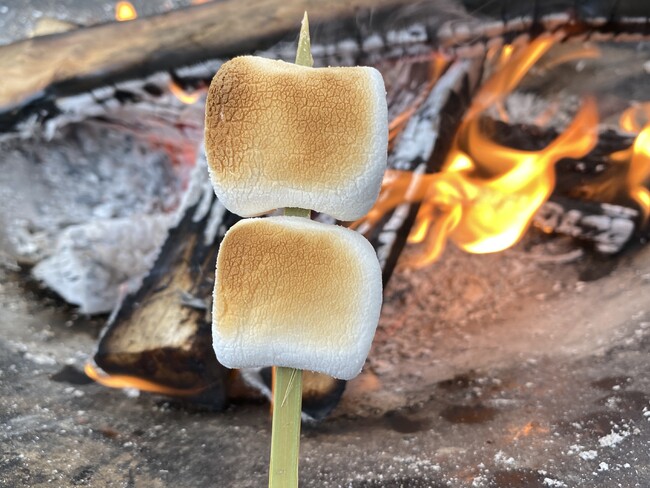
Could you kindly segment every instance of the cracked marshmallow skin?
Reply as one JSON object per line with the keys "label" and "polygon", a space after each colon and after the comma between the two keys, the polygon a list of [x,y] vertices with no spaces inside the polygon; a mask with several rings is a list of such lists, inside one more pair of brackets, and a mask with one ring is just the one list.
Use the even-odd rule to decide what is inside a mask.
{"label": "cracked marshmallow skin", "polygon": [[350,67],[310,68],[279,61],[249,56],[231,59],[221,67],[211,83],[206,104],[206,149],[212,183],[219,200],[232,212],[245,217],[254,216],[277,208],[290,207],[305,208],[328,214],[342,221],[356,220],[368,212],[378,196],[385,168],[388,133],[386,95],[383,79],[377,70],[367,67]]}
{"label": "cracked marshmallow skin", "polygon": [[339,226],[322,224],[299,217],[269,217],[243,220],[231,228],[224,238],[218,256],[213,308],[213,344],[218,360],[226,366],[233,368],[259,367],[273,365],[321,372],[340,379],[351,379],[360,372],[369,351],[378,321],[382,298],[381,270],[373,248],[365,238],[356,232]]}

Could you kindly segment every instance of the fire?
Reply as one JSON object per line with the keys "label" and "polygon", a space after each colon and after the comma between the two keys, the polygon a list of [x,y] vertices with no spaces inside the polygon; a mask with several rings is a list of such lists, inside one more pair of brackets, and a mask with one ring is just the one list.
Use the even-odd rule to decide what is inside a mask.
{"label": "fire", "polygon": [[525,151],[503,146],[489,139],[481,129],[481,113],[491,106],[498,106],[517,85],[535,63],[550,49],[557,39],[557,35],[545,35],[522,47],[507,45],[498,60],[498,68],[477,93],[455,137],[454,142],[440,173],[419,175],[408,172],[389,171],[376,204],[366,217],[354,223],[353,227],[373,225],[389,211],[401,204],[421,202],[413,229],[408,239],[410,243],[423,243],[425,252],[411,264],[418,266],[428,265],[436,260],[444,249],[448,238],[466,252],[477,253],[497,252],[512,246],[523,236],[536,212],[549,197],[555,185],[554,164],[562,158],[578,158],[589,152],[596,145],[598,117],[595,101],[587,98],[567,129],[545,148],[538,151]]}
{"label": "fire", "polygon": [[128,1],[121,1],[116,4],[115,11],[115,17],[117,21],[125,21],[132,20],[137,18],[137,12],[133,4]]}
{"label": "fire", "polygon": [[650,214],[650,190],[643,185],[650,179],[650,124],[649,122],[636,138],[632,148],[632,154],[629,172],[627,178],[627,182],[631,197],[638,203],[642,210],[645,220],[647,220]]}
{"label": "fire", "polygon": [[619,119],[619,124],[622,129],[628,132],[635,133],[641,132],[644,126],[650,123],[650,102],[646,102],[641,104],[634,104],[622,113]]}
{"label": "fire", "polygon": [[176,83],[174,81],[170,81],[169,86],[171,92],[182,102],[189,105],[196,103],[201,97],[201,93],[199,92],[188,93]]}
{"label": "fire", "polygon": [[631,149],[627,151],[622,151],[611,156],[616,161],[629,161],[629,169],[626,182],[629,194],[641,208],[646,221],[650,215],[650,190],[644,186],[650,178],[650,102],[639,104],[634,104],[622,113],[619,120],[619,124],[623,130],[638,134]]}
{"label": "fire", "polygon": [[87,376],[98,383],[111,388],[134,388],[139,390],[171,396],[192,396],[204,391],[207,387],[202,387],[187,389],[175,388],[162,385],[138,377],[127,375],[108,375],[90,363],[86,363],[84,371]]}

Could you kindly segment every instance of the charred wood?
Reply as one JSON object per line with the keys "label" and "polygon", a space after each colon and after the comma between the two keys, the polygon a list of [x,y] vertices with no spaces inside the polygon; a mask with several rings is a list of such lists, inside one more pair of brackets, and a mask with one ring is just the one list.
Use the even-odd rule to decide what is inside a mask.
{"label": "charred wood", "polygon": [[212,349],[211,332],[211,298],[218,245],[227,229],[239,219],[214,200],[211,186],[202,171],[187,199],[184,213],[178,224],[172,228],[151,271],[138,292],[127,297],[109,322],[100,340],[94,359],[99,366],[110,374],[126,374],[143,378],[169,388],[184,390],[193,401],[219,409],[226,405],[228,396],[228,371],[217,362]]}
{"label": "charred wood", "polygon": [[[388,167],[393,169],[431,173],[440,163],[451,146],[454,134],[471,99],[471,94],[476,87],[483,60],[464,60],[453,63],[437,82],[423,103],[410,119],[398,139],[388,159]],[[375,226],[369,229],[359,228],[376,249],[382,267],[384,286],[388,282],[403,248],[418,211],[420,204],[405,204],[390,212]]]}
{"label": "charred wood", "polygon": [[635,230],[635,223],[640,213],[633,209],[612,204],[573,200],[554,195],[549,201],[544,204],[534,218],[533,225],[546,233],[554,233],[570,236],[593,245],[595,249],[604,254],[614,254],[622,250],[629,241]]}
{"label": "charred wood", "polygon": [[[577,16],[550,10],[542,16],[532,14],[507,20],[489,21],[473,18],[452,2],[414,4],[407,0],[308,2],[284,4],[275,0],[254,3],[229,1],[191,7],[153,17],[126,22],[105,24],[53,35],[44,36],[0,47],[0,68],[5,74],[5,82],[0,88],[0,131],[14,131],[20,122],[49,120],[72,110],[79,104],[105,100],[107,94],[123,103],[138,99],[140,89],[113,87],[126,80],[146,78],[169,71],[176,82],[190,88],[206,84],[220,63],[219,59],[266,49],[263,56],[293,59],[293,42],[281,42],[288,37],[292,41],[302,12],[308,8],[314,27],[313,52],[317,65],[373,64],[385,59],[425,54],[433,48],[441,48],[460,57],[482,56],[490,45],[507,43],[520,36],[531,38],[542,32],[564,30],[566,37],[590,37],[595,40],[630,40],[647,38],[650,34],[646,17],[625,18],[619,14],[605,18],[586,12]],[[150,88],[154,93],[159,90],[155,85]],[[87,95],[77,100],[79,94]]]}
{"label": "charred wood", "polygon": [[[0,48],[0,66],[6,79],[0,90],[0,112],[17,117],[22,111],[44,108],[56,98],[83,92],[128,79],[146,77],[157,72],[189,65],[210,59],[223,58],[269,48],[289,35],[293,39],[304,11],[309,10],[311,22],[317,30],[319,24],[348,20],[352,26],[356,17],[372,9],[372,17],[391,23],[391,13],[409,4],[408,0],[354,1],[338,0],[326,3],[302,1],[289,3],[276,0],[266,0],[259,2],[244,2],[229,0],[180,9],[166,14],[126,22],[105,24],[53,35],[37,37]],[[353,39],[358,35],[356,31],[337,33]]]}

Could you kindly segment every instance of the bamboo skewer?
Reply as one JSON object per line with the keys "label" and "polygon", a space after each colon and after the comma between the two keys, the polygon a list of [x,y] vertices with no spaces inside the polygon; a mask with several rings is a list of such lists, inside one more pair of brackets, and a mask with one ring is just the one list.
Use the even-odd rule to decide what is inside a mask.
{"label": "bamboo skewer", "polygon": [[[273,367],[273,403],[272,432],[269,477],[269,488],[293,488],[298,487],[298,471],[301,419],[302,397],[302,370],[293,368],[281,367]],[[312,67],[313,63],[310,46],[309,27],[307,13],[305,12],[302,22],[295,61],[297,65]],[[298,208],[287,208],[284,213],[288,216],[310,218],[310,210]]]}

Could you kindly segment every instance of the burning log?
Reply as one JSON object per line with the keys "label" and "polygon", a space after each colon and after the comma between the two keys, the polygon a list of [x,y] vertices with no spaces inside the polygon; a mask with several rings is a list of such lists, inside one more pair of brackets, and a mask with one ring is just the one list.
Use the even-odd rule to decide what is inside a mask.
{"label": "burning log", "polygon": [[[448,151],[456,131],[479,79],[482,60],[472,62],[467,60],[454,63],[437,81],[422,104],[409,120],[396,142],[388,161],[389,168],[420,173],[431,172],[437,163]],[[403,205],[383,216],[380,224],[368,227],[363,225],[358,230],[364,234],[376,249],[383,271],[384,286],[386,285],[396,265],[418,211],[419,203]]]}
{"label": "burning log", "polygon": [[185,212],[166,240],[152,270],[137,293],[127,297],[111,319],[98,345],[94,361],[108,373],[135,376],[161,385],[161,392],[170,387],[179,394],[184,391],[194,401],[218,409],[226,406],[229,384],[227,371],[215,360],[211,345],[210,297],[212,292],[214,267],[218,246],[227,228],[240,219],[213,200],[213,193],[205,172],[201,172],[199,182],[195,179],[185,203]]}
{"label": "burning log", "polygon": [[625,245],[629,242],[636,228],[635,222],[639,216],[639,212],[633,209],[612,204],[573,200],[554,195],[550,200],[543,205],[533,219],[533,225],[546,233],[555,233],[570,236],[582,241],[590,243],[600,252],[604,254],[614,254],[622,250]]}
{"label": "burning log", "polygon": [[[611,162],[610,155],[617,152],[630,150],[636,139],[629,133],[608,128],[599,132],[597,145],[586,155],[578,159],[565,158],[556,164],[557,183],[550,201],[545,203],[533,219],[533,226],[547,233],[556,233],[570,236],[593,245],[600,253],[613,254],[619,252],[628,243],[636,228],[640,226],[640,214],[624,187],[627,166]],[[493,139],[510,147],[526,150],[539,150],[559,135],[556,129],[517,123],[513,124],[491,119],[483,120],[483,126]],[[601,195],[588,189],[602,181],[607,181],[608,195]]]}
{"label": "burning log", "polygon": [[[218,2],[190,7],[162,15],[125,22],[104,24],[55,35],[43,36],[0,47],[0,67],[7,77],[0,90],[0,113],[4,115],[3,126],[13,119],[44,110],[56,110],[52,105],[54,99],[90,90],[128,79],[146,77],[156,72],[173,69],[211,59],[229,57],[269,48],[295,31],[295,21],[308,8],[315,25],[336,22],[339,27],[343,22],[355,27],[355,19],[372,10],[373,22],[379,22],[387,33],[392,13],[408,4],[408,0],[354,1],[339,0],[325,3],[301,2],[286,3],[275,0],[266,0],[249,4],[235,1]],[[345,32],[345,36],[355,36],[353,32]]]}
{"label": "burning log", "polygon": [[[407,0],[338,2],[315,5],[304,2],[285,5],[275,0],[248,5],[233,1],[212,3],[190,7],[153,17],[100,25],[35,38],[0,47],[0,68],[10,75],[0,89],[0,132],[29,129],[34,121],[46,121],[64,115],[78,121],[85,114],[95,115],[102,112],[102,104],[114,98],[123,103],[141,100],[141,89],[124,80],[145,79],[145,99],[160,92],[157,81],[169,71],[174,82],[184,88],[204,87],[219,66],[221,58],[267,49],[263,56],[290,59],[292,51],[289,43],[277,44],[296,28],[292,20],[309,6],[322,43],[313,48],[316,65],[372,64],[384,59],[424,54],[437,47],[461,57],[480,57],[491,48],[524,37],[532,39],[541,33],[565,29],[565,37],[589,37],[595,40],[626,40],[643,39],[650,35],[647,22],[638,11],[608,10],[606,5],[597,5],[595,11],[580,11],[578,16],[561,13],[564,7],[560,3],[533,15],[516,14],[517,20],[487,22],[472,18],[456,4],[437,3],[413,5]],[[511,6],[507,5],[499,13],[506,19]],[[568,2],[563,11],[573,11],[575,6]]]}

